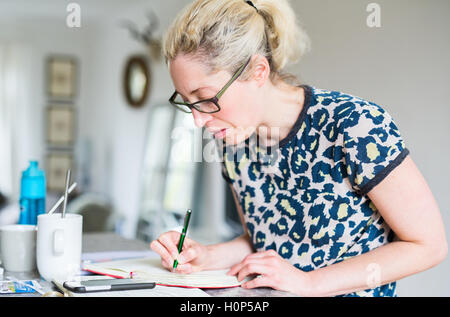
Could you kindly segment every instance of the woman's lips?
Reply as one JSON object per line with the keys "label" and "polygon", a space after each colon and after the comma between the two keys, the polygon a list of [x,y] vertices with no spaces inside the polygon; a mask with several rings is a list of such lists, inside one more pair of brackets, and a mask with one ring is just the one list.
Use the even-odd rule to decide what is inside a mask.
{"label": "woman's lips", "polygon": [[226,130],[228,129],[225,129],[227,128],[223,129],[215,133],[214,134],[214,138],[224,138],[226,134]]}

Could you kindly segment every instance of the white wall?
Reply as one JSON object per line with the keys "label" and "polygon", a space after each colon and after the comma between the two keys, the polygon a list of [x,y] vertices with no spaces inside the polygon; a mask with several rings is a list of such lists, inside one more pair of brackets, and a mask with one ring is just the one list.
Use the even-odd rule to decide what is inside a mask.
{"label": "white wall", "polygon": [[[298,74],[304,82],[320,88],[342,91],[370,100],[384,107],[394,118],[402,134],[414,160],[425,177],[439,204],[448,235],[450,235],[450,219],[449,212],[450,199],[448,181],[450,177],[450,168],[448,164],[450,155],[450,108],[448,94],[450,83],[450,62],[448,55],[450,48],[450,38],[447,33],[450,28],[450,1],[444,0],[422,1],[418,0],[374,1],[348,0],[323,0],[319,1],[297,0],[292,2],[300,20],[312,39],[312,50],[298,66],[292,68],[292,72]],[[448,256],[445,261],[435,268],[402,280],[398,284],[398,296],[450,296],[450,260]],[[381,6],[381,28],[368,28],[366,22],[367,15],[366,6],[373,1]]]}
{"label": "white wall", "polygon": [[176,1],[154,2],[137,0],[125,1],[95,0],[95,2],[86,0],[77,1],[81,8],[81,28],[69,28],[66,24],[66,6],[69,2],[49,0],[41,0],[36,7],[32,9],[24,0],[4,1],[0,4],[0,42],[5,43],[21,43],[26,45],[32,53],[29,63],[30,89],[27,94],[32,101],[29,105],[28,114],[32,117],[29,138],[29,148],[20,155],[13,177],[17,182],[14,186],[16,190],[14,199],[18,198],[20,171],[26,168],[27,161],[32,157],[39,160],[43,165],[46,152],[45,147],[45,123],[42,119],[47,100],[45,93],[45,58],[50,54],[69,54],[76,57],[80,66],[79,94],[76,100],[78,131],[76,149],[78,170],[80,170],[80,154],[86,141],[90,142],[91,149],[90,184],[89,188],[79,188],[107,196],[124,219],[123,234],[129,237],[134,236],[140,196],[140,176],[149,110],[152,103],[166,100],[173,89],[166,67],[162,60],[152,65],[151,93],[146,105],[140,109],[135,109],[128,106],[124,97],[122,85],[123,69],[127,58],[133,54],[146,54],[146,47],[131,38],[128,31],[118,26],[124,19],[134,21],[141,31],[147,24],[146,14],[147,10],[153,10],[160,20],[159,32],[160,36],[170,22],[170,17],[189,1]]}
{"label": "white wall", "polygon": [[[23,74],[20,90],[17,95],[26,107],[15,114],[19,115],[13,124],[18,126],[17,130],[20,134],[15,137],[15,154],[13,158],[13,199],[18,199],[20,183],[20,174],[28,165],[28,160],[37,159],[43,168],[46,153],[45,134],[45,108],[50,104],[47,99],[45,82],[46,74],[45,70],[46,60],[49,54],[68,54],[76,56],[78,60],[82,61],[86,60],[86,47],[83,43],[86,34],[82,32],[76,33],[65,27],[64,20],[45,19],[33,17],[18,19],[13,16],[1,18],[0,27],[0,42],[6,47],[14,48],[16,54],[20,54]],[[80,94],[76,99],[74,106],[78,109],[85,102],[86,78],[82,71]]]}
{"label": "white wall", "polygon": [[119,27],[119,22],[125,19],[133,21],[142,30],[147,22],[145,14],[148,10],[153,10],[160,19],[159,34],[168,27],[169,19],[174,10],[179,10],[186,1],[172,1],[162,2],[136,1],[138,2],[113,14],[109,11],[97,20],[95,31],[89,34],[89,45],[88,74],[90,86],[88,92],[88,101],[80,114],[83,121],[84,127],[80,130],[83,137],[93,140],[92,181],[92,190],[105,192],[109,195],[117,211],[126,219],[122,232],[125,236],[134,237],[137,220],[141,191],[141,167],[144,156],[144,147],[149,111],[152,104],[167,100],[173,89],[167,69],[163,61],[152,63],[152,76],[150,96],[144,108],[134,109],[127,105],[124,97],[122,85],[123,69],[127,58],[132,54],[146,54],[146,48],[131,38],[128,31]]}

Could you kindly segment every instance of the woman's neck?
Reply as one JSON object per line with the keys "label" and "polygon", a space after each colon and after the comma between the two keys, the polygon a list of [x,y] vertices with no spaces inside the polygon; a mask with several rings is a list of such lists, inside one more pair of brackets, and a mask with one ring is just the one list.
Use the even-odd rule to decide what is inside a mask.
{"label": "woman's neck", "polygon": [[268,146],[272,146],[277,144],[287,136],[295,124],[304,106],[305,95],[303,87],[292,86],[282,82],[277,85],[269,84],[265,94],[262,99],[262,107],[264,112],[260,123],[257,129],[258,136],[262,145]]}

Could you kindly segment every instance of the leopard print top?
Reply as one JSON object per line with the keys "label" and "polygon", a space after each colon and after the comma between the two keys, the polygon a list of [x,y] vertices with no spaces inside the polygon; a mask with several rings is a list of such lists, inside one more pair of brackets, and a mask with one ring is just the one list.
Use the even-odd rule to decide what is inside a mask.
{"label": "leopard print top", "polygon": [[[233,187],[243,211],[247,229],[254,247],[258,251],[273,249],[300,270],[309,271],[324,267],[367,252],[392,241],[394,234],[366,194],[384,179],[409,153],[391,116],[378,105],[345,93],[320,89],[303,84],[305,95],[304,106],[292,130],[277,146],[263,147],[255,134],[237,146],[219,146],[223,159],[223,176]],[[396,282],[372,288],[359,292],[351,293],[344,296],[396,296]]]}

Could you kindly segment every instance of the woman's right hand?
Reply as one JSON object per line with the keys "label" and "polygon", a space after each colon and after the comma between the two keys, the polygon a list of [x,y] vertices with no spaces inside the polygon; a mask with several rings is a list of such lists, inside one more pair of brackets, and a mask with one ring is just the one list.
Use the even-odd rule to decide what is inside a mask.
{"label": "woman's right hand", "polygon": [[183,244],[182,252],[178,254],[178,249],[177,245],[180,238],[180,233],[175,231],[169,231],[159,236],[157,240],[151,241],[150,248],[161,256],[162,265],[172,272],[174,260],[176,259],[179,261],[175,272],[182,273],[190,273],[200,271],[206,269],[207,263],[209,257],[208,255],[209,251],[207,247],[193,240],[186,237]]}

